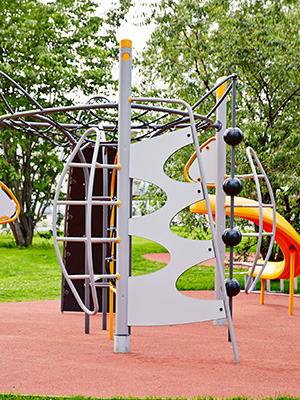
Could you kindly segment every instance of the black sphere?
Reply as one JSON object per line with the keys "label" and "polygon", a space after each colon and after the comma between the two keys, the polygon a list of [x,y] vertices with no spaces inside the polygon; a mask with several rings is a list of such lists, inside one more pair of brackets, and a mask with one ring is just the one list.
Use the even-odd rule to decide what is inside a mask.
{"label": "black sphere", "polygon": [[235,127],[236,128],[231,127],[226,130],[224,134],[224,141],[228,144],[234,146],[232,145],[236,145],[240,144],[243,139],[243,134],[239,128]]}
{"label": "black sphere", "polygon": [[225,229],[222,235],[222,239],[226,246],[235,246],[239,244],[241,242],[242,236],[239,230],[236,228],[230,229],[232,228],[229,228]]}
{"label": "black sphere", "polygon": [[223,184],[223,189],[226,194],[230,196],[235,196],[239,194],[242,191],[243,187],[242,182],[237,178],[229,178],[225,180]]}
{"label": "black sphere", "polygon": [[227,290],[227,296],[232,297],[233,297],[239,294],[240,290],[240,284],[238,280],[234,278],[230,279],[229,277],[225,282],[226,292]]}

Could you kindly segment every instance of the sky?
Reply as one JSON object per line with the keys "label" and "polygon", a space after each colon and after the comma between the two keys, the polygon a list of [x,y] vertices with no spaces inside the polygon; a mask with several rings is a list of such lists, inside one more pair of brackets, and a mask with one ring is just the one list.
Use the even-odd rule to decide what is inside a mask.
{"label": "sky", "polygon": [[[134,0],[134,6],[132,7],[127,15],[127,21],[122,23],[122,26],[118,29],[117,34],[117,38],[119,42],[123,39],[128,39],[132,40],[133,48],[133,57],[135,52],[142,51],[146,41],[150,36],[154,28],[154,25],[138,27],[137,25],[139,22],[138,16],[143,12],[147,12],[149,9],[149,4],[154,3],[154,0]],[[112,0],[96,0],[99,2],[100,10],[103,11],[110,8],[114,1]]]}
{"label": "sky", "polygon": [[[121,27],[117,30],[116,35],[119,42],[123,39],[128,39],[132,40],[132,52],[133,58],[138,56],[138,52],[142,51],[154,28],[154,24],[147,26],[139,26],[139,17],[144,11],[145,13],[149,12],[149,4],[157,2],[154,0],[134,0],[133,5],[130,10],[126,17],[126,21],[122,22]],[[100,13],[104,12],[112,7],[117,0],[96,0],[99,5],[99,9]],[[136,70],[133,67],[132,72],[132,84],[137,85],[140,78],[139,77]],[[119,75],[119,68],[117,62],[112,72],[114,79],[118,79]]]}

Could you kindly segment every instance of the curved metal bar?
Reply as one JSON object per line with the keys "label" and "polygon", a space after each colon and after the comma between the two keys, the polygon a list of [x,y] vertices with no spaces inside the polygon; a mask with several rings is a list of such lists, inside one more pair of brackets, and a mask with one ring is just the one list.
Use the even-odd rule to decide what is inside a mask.
{"label": "curved metal bar", "polygon": [[200,104],[210,95],[226,82],[229,80],[238,78],[237,77],[237,74],[232,74],[226,77],[226,78],[216,85],[211,89],[195,103],[192,107],[193,110]]}
{"label": "curved metal bar", "polygon": [[[114,103],[108,103],[106,104],[86,104],[71,106],[56,107],[52,108],[47,108],[40,110],[32,110],[24,111],[12,114],[7,114],[0,116],[0,121],[15,119],[19,118],[30,117],[37,118],[38,115],[43,114],[50,114],[62,112],[66,112],[84,110],[93,110],[98,109],[113,108],[118,109],[118,104]],[[181,115],[187,117],[188,113],[181,110],[159,107],[144,105],[132,105],[132,109],[138,109],[162,112],[169,114]],[[213,125],[214,121],[207,117],[199,114],[194,114],[194,118],[206,121],[209,125]]]}
{"label": "curved metal bar", "polygon": [[213,244],[217,263],[217,269],[221,283],[221,288],[224,295],[223,299],[227,317],[229,332],[230,330],[231,339],[235,361],[235,362],[239,363],[239,360],[231,315],[228,300],[226,294],[226,290],[225,283],[223,277],[223,266],[218,247],[218,244],[215,231],[213,218],[210,204],[206,181],[202,159],[201,153],[199,147],[195,122],[194,115],[193,111],[191,107],[187,102],[180,100],[175,99],[147,98],[131,98],[131,101],[141,102],[145,101],[152,102],[162,102],[180,104],[184,106],[188,110],[188,114],[190,118],[192,136],[197,156],[198,165],[201,178],[200,186],[204,195],[209,223],[211,231],[212,239]]}
{"label": "curved metal bar", "polygon": [[[247,284],[245,288],[245,293],[247,294],[251,293],[254,289],[264,270],[271,254],[275,238],[276,228],[276,210],[275,201],[271,186],[267,176],[255,152],[251,147],[247,147],[246,151],[251,168],[254,178],[258,196],[259,210],[259,232],[257,248],[254,260],[250,271],[249,278]],[[273,223],[271,239],[269,245],[268,249],[267,254],[259,272],[254,280],[252,284],[251,283],[253,276],[257,263],[259,257],[262,239],[263,233],[263,208],[262,199],[258,175],[255,168],[252,155],[266,183],[271,201],[271,206],[269,207],[273,209]]]}
{"label": "curved metal bar", "polygon": [[13,114],[7,114],[0,116],[0,121],[19,118],[22,117],[30,117],[37,118],[37,115],[42,114],[51,114],[55,113],[64,112],[95,109],[110,108],[117,108],[118,105],[116,103],[112,103],[110,104],[84,104],[72,106],[67,106],[47,108],[40,110],[34,109],[36,110],[31,110],[20,112]]}
{"label": "curved metal bar", "polygon": [[41,115],[37,115],[36,118],[42,121],[47,121],[49,124],[50,125],[54,127],[64,134],[67,139],[74,145],[78,142],[72,137],[72,136],[63,126],[52,119],[49,119]]}
{"label": "curved metal bar", "polygon": [[2,182],[0,182],[0,187],[2,187],[8,194],[16,205],[16,210],[15,214],[11,217],[5,216],[6,217],[1,216],[0,223],[1,224],[10,223],[17,219],[20,213],[20,205],[16,197],[15,196],[7,186]]}
{"label": "curved metal bar", "polygon": [[[96,142],[97,149],[99,148],[100,138],[100,130],[93,128],[91,128],[84,133],[69,157],[58,182],[57,188],[53,204],[53,235],[55,251],[63,274],[74,296],[82,310],[89,315],[93,315],[97,313],[99,308],[95,284],[94,279],[94,275],[92,261],[92,257],[91,228],[88,228],[86,234],[88,266],[88,270],[92,296],[94,305],[94,309],[90,310],[84,303],[78,293],[72,281],[69,277],[68,273],[61,257],[60,251],[57,238],[56,225],[57,203],[61,187],[70,164],[75,156],[80,151],[80,147],[88,135],[93,132],[98,131]],[[89,205],[87,207],[87,213],[86,215],[87,223],[86,227],[88,227],[88,221],[91,221],[91,213],[91,200]],[[91,195],[93,187],[93,181],[90,177],[88,184],[88,198],[91,198]],[[93,163],[95,164],[97,157],[97,153],[95,158],[93,154]],[[91,175],[92,177],[92,170]]]}
{"label": "curved metal bar", "polygon": [[[99,99],[103,99],[107,101],[107,103],[111,103],[106,97],[99,95],[95,95],[97,96],[93,96],[87,100],[85,104],[91,104],[89,103],[93,100]],[[84,111],[82,110],[80,110],[77,116],[77,120],[80,121],[82,112]]]}
{"label": "curved metal bar", "polygon": [[6,74],[4,72],[0,71],[0,75],[1,75],[10,82],[19,90],[34,104],[41,110],[43,110],[43,107],[31,96],[27,92],[27,91],[11,78]]}

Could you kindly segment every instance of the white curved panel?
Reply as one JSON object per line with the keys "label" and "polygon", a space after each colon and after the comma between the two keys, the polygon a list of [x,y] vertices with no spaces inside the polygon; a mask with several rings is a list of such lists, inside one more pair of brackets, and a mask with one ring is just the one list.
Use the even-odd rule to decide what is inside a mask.
{"label": "white curved panel", "polygon": [[[206,181],[208,185],[215,185],[216,183],[217,168],[216,153],[216,149],[217,143],[215,139],[209,143],[209,145],[203,148],[201,152],[202,159]],[[189,174],[191,178],[195,181],[197,181],[199,174],[199,169],[197,159],[196,157],[194,161],[191,165],[189,169]]]}
{"label": "white curved panel", "polygon": [[129,278],[129,304],[128,325],[133,326],[168,325],[190,323],[222,318],[225,317],[224,305],[222,300],[202,300],[190,298],[180,293],[176,288],[173,282],[172,287],[169,283],[171,278],[165,268],[152,274]]}
{"label": "white curved panel", "polygon": [[10,217],[14,215],[16,211],[16,205],[1,187],[0,190],[0,217],[5,216]]}
{"label": "white curved panel", "polygon": [[185,239],[174,234],[170,229],[170,224],[175,215],[187,206],[204,198],[201,186],[198,182],[194,184],[174,181],[165,174],[163,169],[166,161],[176,151],[192,142],[190,128],[178,131],[133,144],[131,148],[130,177],[148,181],[162,188],[167,196],[167,202],[162,208],[155,212],[142,217],[130,218],[129,225],[129,234],[142,237],[159,243],[169,251],[172,258],[166,267],[154,273],[146,275],[129,278],[128,319],[130,325],[159,325],[189,323],[224,318],[225,313],[223,300],[202,300],[189,298],[181,294],[176,287],[176,282],[182,273],[198,263],[214,257],[214,249],[211,241],[202,241]]}

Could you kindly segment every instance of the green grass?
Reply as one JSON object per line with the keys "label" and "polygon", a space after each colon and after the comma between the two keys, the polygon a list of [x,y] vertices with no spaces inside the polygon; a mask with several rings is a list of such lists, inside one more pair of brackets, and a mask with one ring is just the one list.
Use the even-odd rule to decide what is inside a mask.
{"label": "green grass", "polygon": [[155,253],[167,252],[167,250],[162,246],[154,242],[144,239],[136,237],[132,237],[132,276],[147,274],[158,270],[164,267],[166,265],[160,262],[150,261],[143,257],[144,254]]}
{"label": "green grass", "polygon": [[[47,239],[34,236],[34,244],[28,248],[20,248],[16,246],[11,235],[2,233],[0,236],[0,302],[30,301],[59,299],[61,287],[61,273],[55,253],[52,239]],[[147,274],[163,268],[166,264],[147,260],[142,254],[166,252],[164,248],[158,244],[141,238],[133,237],[132,242],[132,275],[136,275]],[[188,270],[178,279],[177,286],[179,290],[214,290],[214,260],[211,261],[212,266],[196,266]],[[240,281],[242,289],[244,287],[244,275],[238,274],[234,276]],[[279,292],[279,282],[272,281],[271,289]],[[288,292],[288,281],[285,281],[285,291]],[[235,269],[235,272],[240,273],[242,269]],[[256,288],[260,289],[260,282]],[[300,288],[296,292],[300,293]]]}
{"label": "green grass", "polygon": [[15,245],[11,236],[7,234],[0,234],[0,302],[24,301],[37,300],[50,300],[60,298],[61,274],[52,241],[35,237],[34,241],[34,245],[27,248],[20,248]]}

